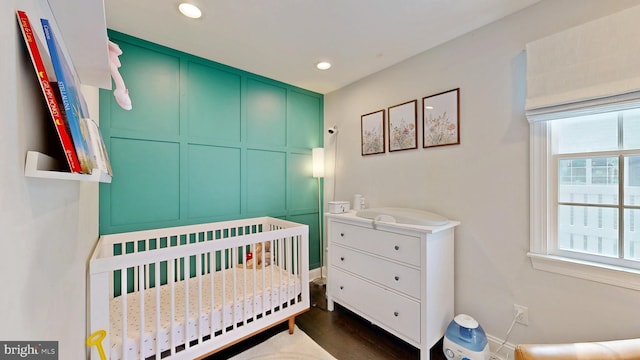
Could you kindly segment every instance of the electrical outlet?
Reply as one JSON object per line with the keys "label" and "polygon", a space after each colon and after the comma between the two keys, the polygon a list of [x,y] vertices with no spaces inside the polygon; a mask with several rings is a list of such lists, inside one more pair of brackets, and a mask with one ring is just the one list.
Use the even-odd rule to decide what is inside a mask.
{"label": "electrical outlet", "polygon": [[529,319],[528,308],[524,306],[516,304],[514,304],[514,316],[516,316],[516,322],[526,326],[528,326],[529,322]]}

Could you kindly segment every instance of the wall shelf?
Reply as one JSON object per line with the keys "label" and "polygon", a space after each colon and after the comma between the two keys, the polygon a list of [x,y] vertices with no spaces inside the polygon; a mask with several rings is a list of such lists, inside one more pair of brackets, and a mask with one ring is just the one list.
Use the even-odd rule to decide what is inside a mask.
{"label": "wall shelf", "polygon": [[[111,89],[111,79],[108,54],[108,41],[106,29],[106,20],[103,0],[38,0],[25,4],[25,10],[32,19],[46,18],[53,20],[52,25],[59,31],[64,50],[71,59],[81,84],[107,89]],[[112,179],[110,175],[96,169],[90,174],[79,174],[59,169],[65,169],[57,159],[36,151],[27,151],[25,166],[25,177],[52,179],[111,183]],[[41,43],[45,44],[42,28],[38,26],[35,31]]]}
{"label": "wall shelf", "polygon": [[80,174],[57,170],[58,166],[58,160],[42,153],[34,151],[28,151],[25,166],[25,176],[29,177],[55,179],[63,180],[86,181],[96,182],[111,183],[112,177],[95,169],[92,174]]}
{"label": "wall shelf", "polygon": [[50,5],[50,10],[43,6],[46,17],[52,18],[45,13],[51,11],[56,24],[59,28],[65,45],[73,62],[74,67],[82,84],[111,90],[111,78],[109,65],[108,42],[105,10],[103,0],[47,0]]}

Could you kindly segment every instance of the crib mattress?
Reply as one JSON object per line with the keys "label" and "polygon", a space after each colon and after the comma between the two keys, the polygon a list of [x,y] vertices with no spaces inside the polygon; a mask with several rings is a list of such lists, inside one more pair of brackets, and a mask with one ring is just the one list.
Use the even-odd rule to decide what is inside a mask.
{"label": "crib mattress", "polygon": [[[171,324],[171,285],[160,285],[159,302],[156,288],[144,289],[144,314],[141,310],[140,292],[126,294],[126,313],[125,320],[127,327],[125,346],[126,358],[139,358],[141,350],[144,358],[156,354],[156,346],[160,346],[160,352],[196,339],[221,331],[251,318],[267,312],[294,298],[301,293],[300,278],[288,273],[275,265],[262,269],[229,269],[173,283],[174,302],[173,311],[173,328]],[[110,300],[110,358],[118,360],[123,358],[123,309],[121,296]],[[140,339],[142,335],[142,348],[140,351]],[[141,323],[145,324],[141,335]],[[159,314],[155,312],[159,303]],[[202,285],[199,291],[200,281]]]}

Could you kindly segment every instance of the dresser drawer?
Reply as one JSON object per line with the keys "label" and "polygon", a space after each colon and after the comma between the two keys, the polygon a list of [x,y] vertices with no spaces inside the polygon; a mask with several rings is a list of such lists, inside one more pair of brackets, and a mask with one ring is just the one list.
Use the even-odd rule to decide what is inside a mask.
{"label": "dresser drawer", "polygon": [[340,268],[371,280],[385,286],[413,297],[419,299],[420,295],[420,272],[417,268],[412,268],[396,263],[390,262],[386,260],[340,246],[332,246],[329,256],[329,265]]}
{"label": "dresser drawer", "polygon": [[329,290],[335,301],[360,312],[374,323],[385,326],[392,331],[416,342],[420,342],[420,323],[421,319],[419,303],[368,282],[336,269],[332,268],[331,277],[329,283]]}
{"label": "dresser drawer", "polygon": [[332,222],[331,232],[329,235],[332,242],[355,248],[361,249],[368,252],[419,267],[421,259],[420,244],[420,238],[406,235],[346,224],[338,222]]}

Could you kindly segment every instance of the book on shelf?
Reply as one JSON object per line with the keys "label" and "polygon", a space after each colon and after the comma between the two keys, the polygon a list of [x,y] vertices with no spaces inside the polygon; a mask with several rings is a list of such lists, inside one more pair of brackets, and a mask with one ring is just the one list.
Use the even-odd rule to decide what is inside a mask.
{"label": "book on shelf", "polygon": [[85,119],[87,118],[81,120],[85,122],[87,127],[90,141],[89,140],[89,145],[93,154],[94,154],[94,159],[98,170],[103,173],[112,176],[112,170],[110,162],[100,129],[93,119]]}
{"label": "book on shelf", "polygon": [[41,19],[42,26],[44,33],[54,71],[55,77],[61,96],[64,110],[75,148],[83,173],[92,173],[93,169],[98,169],[95,159],[95,155],[89,145],[89,135],[86,122],[82,120],[90,118],[87,105],[80,88],[80,84],[74,68],[67,59],[61,45],[57,40],[52,28],[51,24],[48,19]]}
{"label": "book on shelf", "polygon": [[78,156],[63,113],[61,105],[56,96],[57,89],[55,87],[56,85],[50,82],[47,70],[45,64],[46,57],[42,58],[39,48],[44,46],[42,44],[38,45],[38,37],[34,32],[26,12],[17,9],[17,16],[21,31],[37,77],[51,117],[63,150],[69,170],[75,173],[79,173],[83,172]]}

